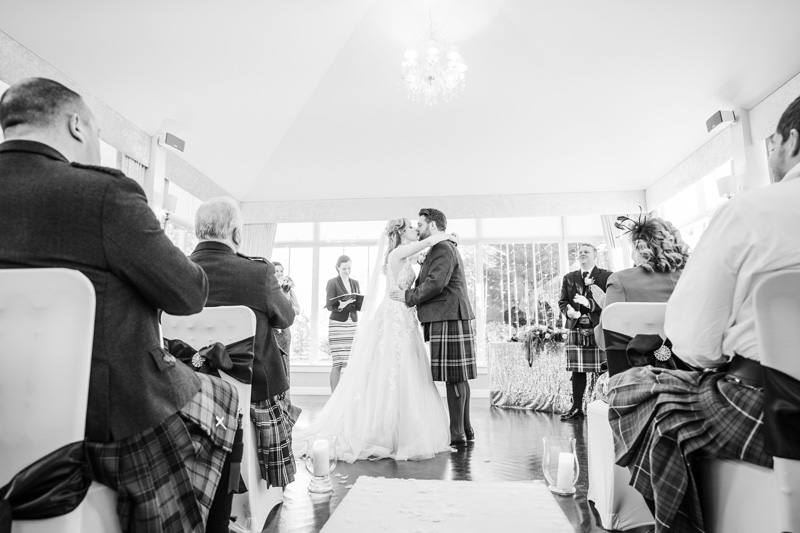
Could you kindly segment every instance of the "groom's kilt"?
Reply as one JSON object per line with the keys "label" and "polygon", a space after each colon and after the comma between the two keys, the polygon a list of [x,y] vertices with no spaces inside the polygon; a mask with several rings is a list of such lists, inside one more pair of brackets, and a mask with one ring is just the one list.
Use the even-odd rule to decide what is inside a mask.
{"label": "groom's kilt", "polygon": [[432,381],[459,382],[477,378],[475,339],[471,320],[450,320],[446,321],[423,323],[423,331],[425,340],[430,342],[431,362]]}
{"label": "groom's kilt", "polygon": [[567,361],[567,366],[565,370],[575,372],[601,372],[601,366],[606,360],[605,353],[592,342],[592,347],[587,347],[583,346],[582,338],[578,328],[569,330],[567,339],[565,343],[565,349]]}

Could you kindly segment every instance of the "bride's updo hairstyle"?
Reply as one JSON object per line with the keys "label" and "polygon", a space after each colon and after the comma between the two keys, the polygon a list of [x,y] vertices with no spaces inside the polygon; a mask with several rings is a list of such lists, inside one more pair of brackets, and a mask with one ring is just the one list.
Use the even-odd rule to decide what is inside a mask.
{"label": "bride's updo hairstyle", "polygon": [[401,236],[406,227],[406,219],[401,218],[399,219],[395,219],[389,220],[385,229],[388,237],[388,244],[387,251],[389,252],[401,244]]}
{"label": "bride's updo hairstyle", "polygon": [[401,236],[407,227],[405,218],[401,218],[399,219],[393,219],[388,221],[384,231],[386,232],[388,241],[385,255],[383,261],[383,271],[386,272],[388,261],[388,256],[391,251],[400,245],[401,241]]}
{"label": "bride's updo hairstyle", "polygon": [[624,230],[629,236],[633,247],[642,258],[641,268],[649,272],[673,272],[684,269],[689,256],[689,248],[682,238],[679,231],[671,223],[660,218],[640,215],[638,221],[622,216],[617,218],[615,225],[618,229]]}

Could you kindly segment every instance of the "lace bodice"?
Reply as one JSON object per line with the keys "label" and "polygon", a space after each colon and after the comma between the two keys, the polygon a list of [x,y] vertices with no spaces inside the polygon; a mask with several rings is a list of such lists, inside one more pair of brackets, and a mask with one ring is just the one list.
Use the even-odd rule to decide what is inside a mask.
{"label": "lace bodice", "polygon": [[392,271],[391,266],[387,264],[387,294],[394,287],[398,287],[404,290],[410,289],[416,278],[416,275],[408,258],[406,258],[402,263],[401,268],[396,277]]}

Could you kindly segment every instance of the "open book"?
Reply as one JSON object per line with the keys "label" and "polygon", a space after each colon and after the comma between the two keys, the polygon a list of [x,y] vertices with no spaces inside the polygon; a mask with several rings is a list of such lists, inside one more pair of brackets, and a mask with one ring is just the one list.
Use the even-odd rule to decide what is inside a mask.
{"label": "open book", "polygon": [[332,303],[332,302],[345,300],[352,299],[356,300],[356,304],[363,304],[364,295],[356,293],[349,293],[341,295],[328,299],[328,303]]}

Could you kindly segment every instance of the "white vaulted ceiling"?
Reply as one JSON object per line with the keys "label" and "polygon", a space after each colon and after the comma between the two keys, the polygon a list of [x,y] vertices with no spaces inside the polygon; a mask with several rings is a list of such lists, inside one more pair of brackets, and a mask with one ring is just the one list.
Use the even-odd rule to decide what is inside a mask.
{"label": "white vaulted ceiling", "polygon": [[431,2],[418,0],[252,0],[216,1],[0,0],[0,29],[148,132],[170,131],[186,141],[185,159],[242,201],[253,201],[640,190],[649,186],[709,139],[704,120],[718,109],[750,108],[800,71],[800,2],[789,0],[574,0],[569,2],[529,0],[439,0],[432,2],[434,18],[443,24],[469,66],[466,91],[453,102],[432,107],[411,103],[399,89],[401,55],[426,27]]}

